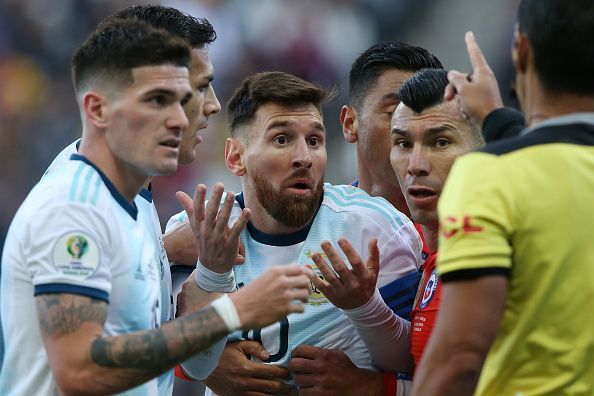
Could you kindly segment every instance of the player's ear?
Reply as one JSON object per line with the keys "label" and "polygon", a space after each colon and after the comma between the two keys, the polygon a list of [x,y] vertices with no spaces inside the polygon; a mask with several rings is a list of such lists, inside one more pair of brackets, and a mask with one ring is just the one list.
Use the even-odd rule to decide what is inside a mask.
{"label": "player's ear", "polygon": [[357,134],[358,124],[358,120],[356,110],[352,107],[348,105],[344,105],[341,109],[340,117],[340,121],[342,126],[343,131],[343,135],[345,139],[348,143],[355,143],[358,139]]}
{"label": "player's ear", "polygon": [[528,67],[530,57],[532,56],[531,51],[531,46],[529,41],[526,35],[519,30],[517,24],[516,25],[513,41],[512,52],[512,60],[517,73],[525,74]]}
{"label": "player's ear", "polygon": [[245,167],[243,159],[244,146],[240,139],[234,138],[227,138],[226,142],[225,151],[225,160],[227,168],[234,174],[237,176],[243,176],[245,173]]}
{"label": "player's ear", "polygon": [[107,124],[106,109],[106,101],[104,96],[97,92],[93,91],[88,91],[90,92],[85,93],[82,99],[82,105],[84,113],[88,122],[92,124],[101,129],[106,128]]}

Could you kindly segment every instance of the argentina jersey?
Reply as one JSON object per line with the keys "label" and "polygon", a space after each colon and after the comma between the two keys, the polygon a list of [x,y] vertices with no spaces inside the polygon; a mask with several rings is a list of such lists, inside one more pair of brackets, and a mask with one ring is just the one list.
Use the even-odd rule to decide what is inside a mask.
{"label": "argentina jersey", "polygon": [[[143,188],[136,197],[134,201],[137,207],[139,215],[139,220],[146,233],[151,236],[154,246],[158,247],[157,255],[159,266],[161,289],[161,307],[160,311],[161,315],[160,322],[164,323],[174,318],[174,308],[173,304],[171,275],[168,258],[165,250],[162,235],[161,226],[151,191]],[[77,154],[80,143],[80,138],[69,145],[60,152],[52,162],[44,173],[44,177],[53,172],[57,167],[61,166],[69,161],[72,154]],[[172,368],[158,377],[160,395],[171,395],[173,390],[174,373]]]}
{"label": "argentina jersey", "polygon": [[[368,256],[368,243],[373,238],[377,238],[380,252],[380,270],[377,285],[386,304],[398,315],[407,318],[412,308],[420,275],[418,270],[420,265],[422,244],[419,236],[410,220],[381,198],[371,197],[363,191],[351,186],[334,186],[325,183],[322,203],[313,221],[303,229],[293,234],[271,235],[260,232],[249,223],[247,229],[242,232],[241,239],[245,249],[245,264],[233,267],[238,288],[249,283],[272,266],[295,263],[311,266],[320,275],[310,257],[315,252],[321,252],[320,243],[327,239],[336,246],[339,238],[346,237],[365,261]],[[234,333],[228,340],[250,339],[261,342],[271,356],[265,363],[287,366],[294,348],[302,344],[338,349],[346,353],[359,368],[374,369],[372,359],[363,341],[348,318],[329,302],[319,290],[313,290],[303,314],[292,314],[277,323],[262,329]],[[240,193],[236,198],[230,221],[231,225],[238,218],[243,207],[243,198]],[[172,218],[168,224],[170,230],[188,219],[183,212]]]}
{"label": "argentina jersey", "polygon": [[[73,154],[70,160],[58,166],[44,176],[31,192],[19,209],[10,227],[2,259],[1,299],[0,304],[6,343],[6,363],[0,375],[0,395],[57,394],[58,390],[50,368],[38,325],[35,296],[57,293],[80,295],[107,302],[107,315],[103,333],[107,337],[156,328],[161,322],[160,267],[157,248],[143,226],[143,215],[120,194],[102,172],[84,157]],[[157,378],[124,393],[130,395],[158,395]]]}

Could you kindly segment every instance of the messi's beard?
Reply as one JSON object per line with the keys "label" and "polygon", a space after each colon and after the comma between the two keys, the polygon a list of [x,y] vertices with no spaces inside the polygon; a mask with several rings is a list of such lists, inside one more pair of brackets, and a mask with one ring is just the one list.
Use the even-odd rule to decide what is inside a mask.
{"label": "messi's beard", "polygon": [[[288,227],[301,227],[306,225],[314,216],[319,208],[322,195],[323,195],[323,177],[314,188],[312,196],[306,197],[299,196],[288,193],[284,190],[284,184],[280,191],[276,190],[263,175],[252,168],[251,177],[256,193],[258,201],[267,213],[280,223]],[[307,177],[309,174],[304,168],[303,172],[298,171],[290,177],[293,179],[299,177]]]}

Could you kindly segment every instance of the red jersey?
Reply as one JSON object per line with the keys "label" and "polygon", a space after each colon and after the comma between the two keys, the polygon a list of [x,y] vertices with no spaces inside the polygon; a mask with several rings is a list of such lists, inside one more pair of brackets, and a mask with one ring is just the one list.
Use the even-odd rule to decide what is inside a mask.
{"label": "red jersey", "polygon": [[437,252],[429,256],[423,265],[423,271],[416,300],[411,315],[412,319],[411,324],[411,350],[416,366],[419,362],[432,332],[436,320],[441,298],[441,284],[436,269],[436,264]]}

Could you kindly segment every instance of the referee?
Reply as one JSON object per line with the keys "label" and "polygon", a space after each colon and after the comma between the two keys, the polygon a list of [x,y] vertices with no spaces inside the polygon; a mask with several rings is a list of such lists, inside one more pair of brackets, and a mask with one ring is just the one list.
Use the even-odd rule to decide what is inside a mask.
{"label": "referee", "polygon": [[[594,254],[594,39],[594,6],[591,0],[523,0],[520,6],[512,51],[518,96],[529,126],[518,137],[502,141],[459,159],[452,168],[439,205],[441,227],[438,266],[443,284],[443,300],[435,331],[414,379],[414,395],[594,395]],[[465,88],[480,78],[481,68],[473,61],[474,69],[471,77],[454,72],[448,76],[458,94],[464,95]]]}

